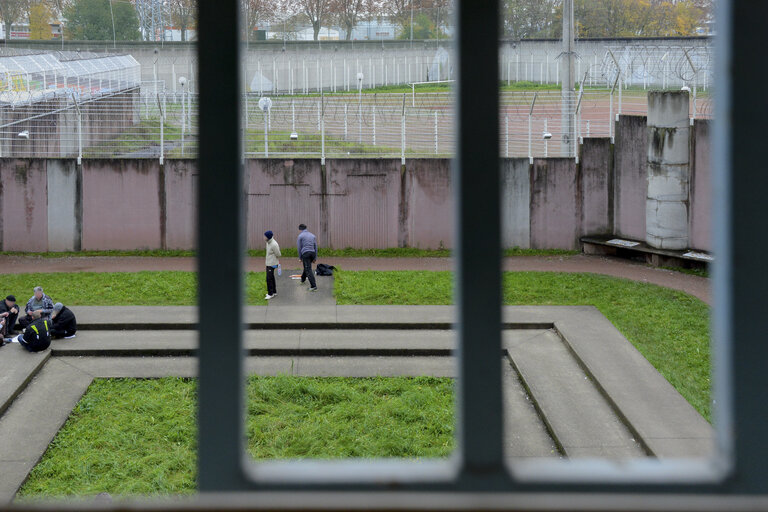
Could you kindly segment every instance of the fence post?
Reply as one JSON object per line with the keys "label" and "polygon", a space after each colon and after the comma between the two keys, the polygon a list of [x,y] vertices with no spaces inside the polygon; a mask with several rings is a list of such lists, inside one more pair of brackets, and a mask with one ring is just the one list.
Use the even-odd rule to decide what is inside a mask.
{"label": "fence post", "polygon": [[161,103],[158,94],[157,99],[158,106],[160,113],[160,149],[159,164],[162,165],[164,164],[164,123],[165,115],[164,110]]}
{"label": "fence post", "polygon": [[184,95],[189,94],[188,90],[182,89],[182,122],[181,145],[181,156],[184,157],[186,122],[187,118],[186,111],[186,99]]}
{"label": "fence post", "polygon": [[372,140],[373,146],[376,146],[376,107],[375,103],[372,107]]}
{"label": "fence post", "polygon": [[77,165],[81,165],[82,161],[82,123],[81,125],[82,116],[80,108],[76,97],[72,91],[72,97],[76,108],[77,116],[78,143],[78,150]]}
{"label": "fence post", "polygon": [[506,149],[505,153],[507,158],[510,156],[509,153],[509,116],[507,113],[505,116],[505,139]]}
{"label": "fence post", "polygon": [[619,74],[618,97],[618,111],[616,119],[617,122],[619,117],[622,113],[622,89],[623,81],[621,75],[622,74]]}
{"label": "fence post", "polygon": [[348,136],[348,105],[346,102],[344,105],[344,140],[347,140]]}
{"label": "fence post", "polygon": [[[545,158],[548,157],[548,140],[545,136],[544,141],[544,154]],[[544,133],[548,133],[548,120],[546,117],[544,120]]]}
{"label": "fence post", "polygon": [[537,93],[535,93],[530,107],[528,118],[528,151],[529,163],[531,164],[533,163],[532,148],[532,115],[534,108],[535,102],[537,98]]}
{"label": "fence post", "polygon": [[435,150],[435,154],[438,154],[438,115],[437,111],[434,111],[434,130]]}
{"label": "fence post", "polygon": [[325,133],[324,112],[324,94],[321,88],[321,165],[325,166]]}
{"label": "fence post", "polygon": [[405,165],[405,134],[406,136],[405,127],[405,113],[406,95],[404,92],[402,102],[401,125],[401,165]]}
{"label": "fence post", "polygon": [[264,109],[263,113],[264,115],[264,154],[267,159],[269,155],[268,150],[268,126],[269,120],[268,122],[269,109]]}

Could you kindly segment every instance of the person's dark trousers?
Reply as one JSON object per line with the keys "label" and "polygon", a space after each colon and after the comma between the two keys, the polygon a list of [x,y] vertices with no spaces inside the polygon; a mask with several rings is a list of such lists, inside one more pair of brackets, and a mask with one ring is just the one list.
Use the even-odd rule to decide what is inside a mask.
{"label": "person's dark trousers", "polygon": [[266,274],[267,292],[269,295],[273,295],[277,292],[276,288],[275,273],[275,268],[267,265],[266,270]]}
{"label": "person's dark trousers", "polygon": [[315,275],[312,269],[312,263],[316,258],[315,252],[307,252],[302,254],[301,258],[303,265],[303,272],[301,276],[301,282],[303,284],[308,277],[310,284],[312,288],[316,287]]}
{"label": "person's dark trousers", "polygon": [[6,325],[5,332],[6,336],[13,336],[14,330],[18,317],[18,313],[9,313],[9,315],[6,319]]}
{"label": "person's dark trousers", "polygon": [[75,335],[76,331],[71,330],[67,329],[55,328],[52,327],[50,332],[51,334],[51,338],[59,339]]}

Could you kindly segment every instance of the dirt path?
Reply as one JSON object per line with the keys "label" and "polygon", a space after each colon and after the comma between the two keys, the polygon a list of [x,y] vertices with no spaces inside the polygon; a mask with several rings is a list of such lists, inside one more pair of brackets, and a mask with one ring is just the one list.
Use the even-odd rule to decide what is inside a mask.
{"label": "dirt path", "polygon": [[[503,270],[517,271],[580,272],[602,274],[650,283],[686,292],[709,304],[712,303],[709,279],[648,266],[644,264],[616,258],[598,256],[577,255],[573,256],[522,256],[504,258]],[[34,256],[0,256],[0,273],[6,274],[36,272],[112,272],[164,271],[171,270],[196,271],[196,259],[183,257],[154,258],[150,257],[83,257],[45,258]],[[348,270],[452,270],[453,263],[451,258],[328,258],[320,261]],[[262,271],[264,267],[263,258],[247,258],[246,269],[253,271]],[[286,269],[301,268],[298,260],[283,258],[282,263]]]}

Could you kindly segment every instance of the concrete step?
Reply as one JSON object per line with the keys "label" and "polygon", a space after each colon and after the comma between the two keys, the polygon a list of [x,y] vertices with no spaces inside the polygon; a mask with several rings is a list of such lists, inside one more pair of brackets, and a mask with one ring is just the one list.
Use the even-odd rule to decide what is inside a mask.
{"label": "concrete step", "polygon": [[17,343],[11,343],[0,348],[0,417],[14,400],[25,388],[31,379],[35,377],[51,356],[50,350],[31,354]]}
{"label": "concrete step", "polygon": [[[450,330],[377,330],[373,331],[355,330],[298,330],[252,330],[244,332],[244,344],[247,354],[266,356],[291,355],[342,356],[364,355],[371,356],[450,356],[455,344],[455,332]],[[51,350],[55,356],[188,356],[195,355],[198,347],[198,332],[193,330],[161,331],[156,330],[116,331],[79,331],[75,339],[53,340]]]}
{"label": "concrete step", "polygon": [[0,418],[0,503],[6,503],[12,500],[19,487],[25,480],[29,472],[40,459],[60,428],[66,421],[71,411],[80,399],[92,380],[92,376],[61,361],[52,358]]}
{"label": "concrete step", "polygon": [[527,332],[527,336],[514,339],[505,336],[505,346],[508,350],[509,358],[531,396],[536,406],[561,452],[568,457],[594,457],[621,458],[640,457],[646,454],[643,448],[585,373],[577,360],[554,331]]}

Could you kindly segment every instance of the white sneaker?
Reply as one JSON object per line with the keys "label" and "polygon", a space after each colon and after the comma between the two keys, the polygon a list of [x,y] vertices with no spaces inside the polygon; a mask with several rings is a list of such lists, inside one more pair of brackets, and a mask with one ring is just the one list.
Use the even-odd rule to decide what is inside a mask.
{"label": "white sneaker", "polygon": [[64,339],[72,339],[76,337],[76,334],[73,334],[69,336],[65,336]]}
{"label": "white sneaker", "polygon": [[272,295],[268,294],[264,297],[265,299],[266,300],[272,299],[275,295]]}

